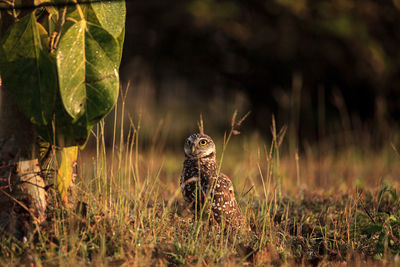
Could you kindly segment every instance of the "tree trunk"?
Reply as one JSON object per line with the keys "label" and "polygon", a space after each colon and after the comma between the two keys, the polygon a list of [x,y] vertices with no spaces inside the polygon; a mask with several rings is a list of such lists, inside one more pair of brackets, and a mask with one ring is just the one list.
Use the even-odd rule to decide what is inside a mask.
{"label": "tree trunk", "polygon": [[47,207],[45,185],[40,170],[37,154],[35,133],[32,125],[18,109],[11,96],[1,84],[1,77],[0,79],[0,230],[7,232],[21,238],[27,235],[31,222],[38,224],[43,223],[46,217],[45,212]]}

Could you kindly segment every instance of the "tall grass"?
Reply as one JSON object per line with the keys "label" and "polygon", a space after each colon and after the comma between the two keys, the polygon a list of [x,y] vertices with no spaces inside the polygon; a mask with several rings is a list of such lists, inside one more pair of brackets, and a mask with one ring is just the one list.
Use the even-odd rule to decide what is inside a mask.
{"label": "tall grass", "polygon": [[74,265],[114,266],[124,264],[128,266],[179,265],[187,264],[202,265],[253,265],[336,264],[346,261],[351,265],[398,263],[400,247],[400,199],[398,194],[400,169],[396,152],[392,148],[361,153],[353,146],[339,152],[322,155],[313,147],[308,147],[304,153],[295,152],[295,157],[283,148],[286,129],[273,119],[269,144],[256,135],[237,135],[242,119],[236,121],[235,113],[229,132],[221,138],[213,136],[218,146],[219,170],[229,174],[233,179],[239,204],[252,229],[252,233],[244,236],[230,235],[207,223],[207,216],[197,220],[185,206],[178,186],[184,153],[175,153],[173,149],[168,149],[168,129],[172,126],[160,121],[148,147],[142,143],[141,129],[147,122],[142,120],[140,114],[133,116],[126,114],[127,91],[122,96],[113,114],[111,138],[108,134],[106,122],[102,121],[93,132],[94,148],[83,152],[81,156],[79,179],[73,189],[72,198],[80,200],[67,209],[54,197],[47,224],[24,240],[3,236],[0,246],[1,264],[18,266],[22,264],[47,265]]}

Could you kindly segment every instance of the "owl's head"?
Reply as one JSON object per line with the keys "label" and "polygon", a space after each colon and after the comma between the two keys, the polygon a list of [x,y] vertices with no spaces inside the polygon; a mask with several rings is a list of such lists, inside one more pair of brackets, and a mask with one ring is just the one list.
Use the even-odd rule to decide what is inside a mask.
{"label": "owl's head", "polygon": [[208,135],[196,133],[190,136],[185,140],[184,149],[185,155],[190,158],[194,158],[198,159],[202,158],[207,157],[213,154],[215,157],[215,152],[216,150],[215,145],[212,139]]}

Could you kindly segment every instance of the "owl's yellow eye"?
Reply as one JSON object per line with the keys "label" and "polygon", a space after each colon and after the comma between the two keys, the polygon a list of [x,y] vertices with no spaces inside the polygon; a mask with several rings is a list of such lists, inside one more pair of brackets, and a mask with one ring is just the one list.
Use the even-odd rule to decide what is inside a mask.
{"label": "owl's yellow eye", "polygon": [[202,145],[206,145],[207,143],[208,142],[204,139],[200,140],[199,144]]}
{"label": "owl's yellow eye", "polygon": [[187,139],[185,142],[186,145],[189,145],[190,143],[189,139],[188,141]]}

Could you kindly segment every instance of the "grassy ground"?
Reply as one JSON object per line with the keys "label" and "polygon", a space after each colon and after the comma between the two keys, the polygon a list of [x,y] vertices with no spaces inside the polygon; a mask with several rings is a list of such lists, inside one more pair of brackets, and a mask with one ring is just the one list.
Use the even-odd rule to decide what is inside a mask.
{"label": "grassy ground", "polygon": [[40,229],[33,227],[32,234],[25,240],[17,240],[12,237],[2,237],[0,245],[1,264],[18,266],[22,264],[33,266],[76,265],[110,266],[199,265],[285,265],[342,265],[359,266],[367,264],[395,266],[400,265],[400,206],[399,181],[400,173],[399,154],[387,143],[378,150],[352,145],[345,148],[336,149],[328,144],[308,148],[302,153],[291,153],[286,149],[281,149],[285,141],[283,134],[279,129],[273,129],[272,142],[266,142],[256,135],[242,135],[232,136],[227,144],[220,135],[215,137],[222,171],[232,177],[241,209],[252,228],[252,234],[226,234],[202,220],[195,221],[184,205],[178,183],[184,157],[182,153],[169,149],[162,132],[155,133],[151,143],[146,146],[141,144],[141,122],[131,120],[129,125],[116,125],[107,145],[103,123],[94,130],[95,147],[81,154],[79,177],[73,189],[74,196],[81,201],[77,208],[64,208],[55,201],[49,213],[48,224]]}

